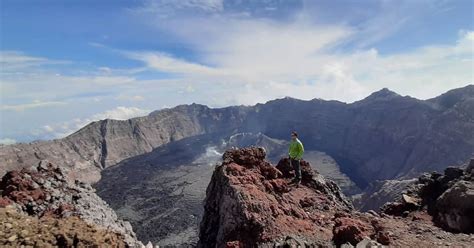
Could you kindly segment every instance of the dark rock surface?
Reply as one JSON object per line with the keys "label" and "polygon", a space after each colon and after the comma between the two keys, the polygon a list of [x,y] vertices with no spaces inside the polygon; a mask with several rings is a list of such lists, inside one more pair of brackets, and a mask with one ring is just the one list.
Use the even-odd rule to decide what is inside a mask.
{"label": "dark rock surface", "polygon": [[[433,217],[436,223],[447,230],[452,231],[468,233],[474,233],[474,177],[468,164],[465,169],[454,167],[445,168],[444,175],[434,172],[430,174],[428,173],[418,178],[418,181],[408,187],[407,191],[399,201],[388,203],[382,207],[382,211],[388,214],[400,216],[407,216],[410,212],[426,208]],[[473,158],[469,164],[474,164]]]}

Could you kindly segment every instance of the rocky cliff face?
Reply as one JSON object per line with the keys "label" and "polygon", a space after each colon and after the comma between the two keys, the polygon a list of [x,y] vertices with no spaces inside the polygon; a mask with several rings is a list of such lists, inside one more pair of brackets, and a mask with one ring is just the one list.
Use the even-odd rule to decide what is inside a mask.
{"label": "rocky cliff face", "polygon": [[[1,213],[7,216],[14,217],[14,222],[7,219],[2,219],[11,229],[1,233],[10,237],[0,236],[0,243],[23,245],[28,244],[38,246],[73,246],[73,243],[83,243],[87,246],[95,246],[105,244],[121,247],[139,247],[143,246],[137,239],[129,223],[120,220],[112,209],[101,199],[95,193],[91,186],[78,181],[74,182],[70,181],[63,169],[43,160],[36,166],[26,169],[11,171],[4,175],[0,182],[0,207],[7,207],[11,208]],[[32,232],[40,232],[45,234],[44,238],[31,237]],[[20,222],[28,218],[33,226],[28,227]],[[52,225],[51,230],[45,229],[41,225]],[[21,229],[25,229],[28,233],[23,233]],[[55,238],[58,234],[61,239]]]}
{"label": "rocky cliff face", "polygon": [[289,246],[312,247],[331,247],[335,245],[345,245],[345,247],[373,245],[387,245],[399,247],[427,246],[431,245],[446,246],[455,245],[468,247],[474,240],[474,235],[448,233],[435,225],[426,211],[417,210],[409,217],[395,217],[385,214],[379,215],[374,212],[362,213],[354,210],[334,183],[325,179],[311,168],[306,162],[302,162],[303,174],[302,184],[298,186],[289,184],[293,175],[287,160],[283,160],[275,167],[265,160],[265,149],[255,147],[254,148],[234,149],[227,151],[223,156],[223,163],[215,169],[206,193],[205,210],[200,229],[199,247],[285,247]]}

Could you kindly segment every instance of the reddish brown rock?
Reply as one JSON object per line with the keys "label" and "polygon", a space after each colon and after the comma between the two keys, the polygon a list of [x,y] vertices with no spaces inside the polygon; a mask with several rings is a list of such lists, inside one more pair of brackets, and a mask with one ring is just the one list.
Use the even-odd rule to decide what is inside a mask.
{"label": "reddish brown rock", "polygon": [[374,229],[370,224],[358,219],[354,219],[350,217],[339,217],[335,219],[335,224],[333,232],[334,236],[333,238],[334,242],[338,245],[344,244],[348,242],[355,245],[361,241],[366,237],[370,237],[374,233]]}
{"label": "reddish brown rock", "polygon": [[5,207],[12,204],[13,202],[13,201],[6,197],[0,197],[0,207]]}
{"label": "reddish brown rock", "polygon": [[239,241],[229,241],[231,242],[227,242],[225,247],[228,248],[240,248],[242,247]]}
{"label": "reddish brown rock", "polygon": [[[265,151],[260,148],[246,148],[226,151],[222,165],[216,168],[207,190],[205,209],[200,235],[199,247],[226,247],[229,243],[238,244],[242,247],[252,247],[256,245],[283,239],[288,236],[304,236],[307,242],[330,245],[332,236],[332,225],[322,226],[319,223],[330,218],[332,211],[343,210],[349,210],[347,201],[338,199],[330,194],[322,194],[315,185],[325,187],[325,182],[312,182],[313,171],[304,170],[302,186],[290,185],[291,178],[288,171],[281,171],[265,161]],[[330,204],[331,210],[322,210],[318,207]],[[307,162],[302,162],[303,168],[310,168]],[[318,218],[320,222],[313,220]]]}

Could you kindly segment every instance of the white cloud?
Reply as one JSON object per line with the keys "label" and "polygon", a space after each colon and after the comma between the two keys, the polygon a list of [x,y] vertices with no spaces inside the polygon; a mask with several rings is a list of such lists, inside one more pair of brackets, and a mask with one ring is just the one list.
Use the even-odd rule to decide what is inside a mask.
{"label": "white cloud", "polygon": [[29,56],[17,51],[0,51],[0,69],[1,74],[9,74],[7,73],[17,72],[17,70],[22,69],[41,66],[41,65],[52,64],[63,64],[70,63],[67,61],[54,60],[50,59],[41,57]]}
{"label": "white cloud", "polygon": [[217,12],[223,10],[224,5],[223,0],[178,0],[180,1],[172,0],[149,0],[144,2],[142,6],[133,10],[134,12],[143,13],[150,13],[156,15],[160,17],[167,17],[175,15],[177,12],[188,11],[195,11],[197,10],[207,12]]}
{"label": "white cloud", "polygon": [[[318,98],[339,100],[349,102],[356,101],[381,88],[388,87],[402,94],[406,94],[423,99],[435,96],[455,87],[461,87],[473,82],[473,31],[461,32],[458,41],[453,44],[434,44],[392,54],[382,54],[375,48],[339,51],[339,45],[351,42],[362,33],[356,28],[344,25],[315,25],[303,16],[287,23],[258,18],[251,19],[216,16],[206,18],[192,18],[166,21],[166,27],[158,24],[157,28],[168,30],[178,36],[183,43],[188,44],[196,50],[199,55],[199,62],[193,62],[156,51],[134,53],[126,52],[129,58],[141,61],[150,69],[178,75],[173,81],[181,87],[191,84],[196,90],[188,93],[211,105],[231,104],[252,104],[272,99],[276,97],[289,96],[306,99]],[[389,35],[380,33],[381,37],[367,38],[364,46]],[[210,96],[200,90],[201,86],[216,94]],[[365,33],[375,35],[376,31],[372,30]]]}
{"label": "white cloud", "polygon": [[20,66],[10,66],[2,69],[0,76],[1,83],[0,86],[2,99],[2,103],[15,102],[20,99],[25,102],[37,99],[42,99],[40,102],[26,103],[16,106],[11,104],[0,108],[3,110],[11,110],[16,109],[18,110],[51,105],[60,103],[56,99],[66,99],[60,102],[71,100],[77,95],[89,94],[95,92],[120,92],[138,82],[134,77],[118,73],[103,74],[107,70],[98,67],[97,71],[91,70],[85,74],[81,73],[71,74],[61,74],[58,70],[44,69],[38,65],[33,68]]}
{"label": "white cloud", "polygon": [[5,145],[9,145],[17,143],[18,142],[14,139],[8,138],[2,138],[4,139],[0,139],[0,144]]}
{"label": "white cloud", "polygon": [[49,101],[45,102],[37,100],[31,103],[14,105],[4,105],[0,106],[0,110],[13,111],[23,111],[31,109],[39,108],[43,107],[47,107],[61,105],[67,104],[65,102],[55,101]]}
{"label": "white cloud", "polygon": [[117,100],[136,101],[144,101],[145,99],[146,98],[140,95],[126,95],[122,94],[116,97]]}
{"label": "white cloud", "polygon": [[119,106],[114,109],[106,111],[102,113],[96,114],[91,117],[92,120],[114,119],[117,120],[124,120],[139,116],[142,116],[147,114],[151,111],[134,107],[127,107]]}
{"label": "white cloud", "polygon": [[134,107],[127,107],[119,106],[119,107],[96,114],[84,119],[78,118],[68,121],[60,123],[54,123],[47,125],[43,126],[42,129],[34,131],[34,135],[43,139],[57,138],[61,138],[71,134],[85,126],[91,122],[101,120],[107,119],[122,120],[126,120],[132,118],[146,115],[152,111]]}
{"label": "white cloud", "polygon": [[188,62],[184,60],[175,58],[172,56],[165,53],[149,52],[128,52],[124,54],[126,54],[129,58],[139,60],[145,62],[147,66],[153,69],[158,70],[164,72],[180,74],[208,74],[210,75],[218,73],[214,69],[206,66],[195,63]]}

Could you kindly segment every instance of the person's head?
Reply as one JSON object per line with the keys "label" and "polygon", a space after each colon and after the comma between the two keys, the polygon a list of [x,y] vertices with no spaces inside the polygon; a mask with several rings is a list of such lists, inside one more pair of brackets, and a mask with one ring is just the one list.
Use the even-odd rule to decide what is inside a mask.
{"label": "person's head", "polygon": [[297,132],[296,131],[292,131],[291,134],[291,138],[292,140],[296,140],[298,136]]}

